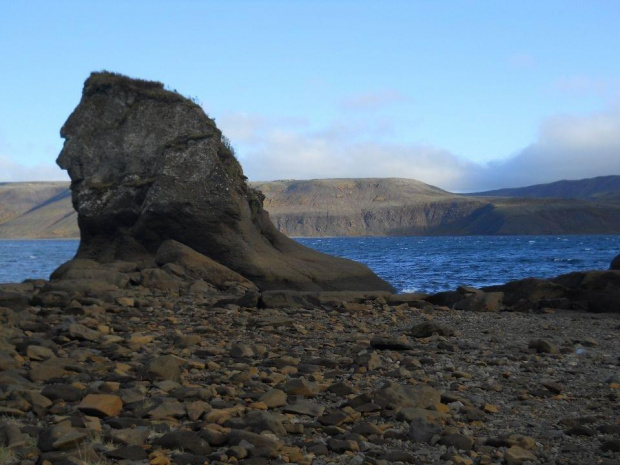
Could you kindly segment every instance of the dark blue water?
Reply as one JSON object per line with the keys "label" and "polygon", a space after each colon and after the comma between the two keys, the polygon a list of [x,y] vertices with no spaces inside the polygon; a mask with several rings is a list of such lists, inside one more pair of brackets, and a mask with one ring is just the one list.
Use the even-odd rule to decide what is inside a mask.
{"label": "dark blue water", "polygon": [[0,283],[9,282],[20,282],[29,278],[39,278],[48,279],[50,274],[62,263],[71,259],[75,255],[79,242],[78,240],[0,240]]}
{"label": "dark blue water", "polygon": [[298,239],[302,244],[329,254],[348,258],[364,263],[401,292],[436,292],[453,289],[462,284],[478,287],[504,283],[510,280],[532,277],[551,277],[574,271],[593,269],[607,269],[613,257],[620,253],[620,236],[460,236],[456,237],[417,237],[315,238]]}
{"label": "dark blue water", "polygon": [[[479,287],[527,277],[550,277],[573,271],[592,269],[607,269],[613,257],[620,252],[620,236],[466,236],[462,237],[411,237],[315,238],[297,239],[300,243],[323,252],[363,262],[402,292],[434,292],[453,289],[462,284]],[[19,282],[28,278],[48,278],[50,273],[60,264],[72,258],[77,248],[78,241],[72,240],[5,240],[0,242],[0,282]]]}

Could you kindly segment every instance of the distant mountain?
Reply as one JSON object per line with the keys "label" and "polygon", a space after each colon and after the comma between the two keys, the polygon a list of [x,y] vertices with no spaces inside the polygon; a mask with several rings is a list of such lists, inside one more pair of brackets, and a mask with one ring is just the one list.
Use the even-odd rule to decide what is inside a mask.
{"label": "distant mountain", "polygon": [[332,179],[301,181],[278,181],[252,184],[266,195],[265,206],[277,228],[290,236],[421,235],[570,234],[620,234],[620,203],[579,200],[535,199],[492,197],[453,194],[417,181],[405,179],[382,178],[378,179]]}
{"label": "distant mountain", "polygon": [[[454,194],[418,181],[398,178],[295,180],[250,183],[265,194],[264,204],[277,228],[290,236],[301,237],[319,236],[454,235],[573,234],[620,234],[620,176],[608,176],[578,181],[562,181],[550,184],[464,195]],[[37,183],[0,183],[0,238],[48,238],[79,237],[76,215],[72,207],[68,182],[41,182]]]}
{"label": "distant mountain", "polygon": [[68,182],[26,182],[22,183],[0,183],[0,238],[79,238],[79,231],[77,227],[77,216],[71,204],[71,195]]}
{"label": "distant mountain", "polygon": [[579,180],[564,180],[546,184],[542,184],[516,188],[507,188],[471,194],[477,196],[510,197],[543,198],[552,198],[575,199],[598,201],[620,201],[620,176],[616,175],[611,175]]}

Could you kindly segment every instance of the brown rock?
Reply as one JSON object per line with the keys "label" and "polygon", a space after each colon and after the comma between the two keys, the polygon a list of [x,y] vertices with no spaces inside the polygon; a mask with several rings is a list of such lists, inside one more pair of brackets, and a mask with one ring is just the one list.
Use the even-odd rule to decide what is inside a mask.
{"label": "brown rock", "polygon": [[424,338],[432,336],[433,334],[437,334],[441,336],[450,336],[454,335],[454,330],[451,328],[445,327],[436,323],[428,321],[414,326],[411,328],[410,333],[411,336],[417,338]]}
{"label": "brown rock", "polygon": [[83,431],[77,431],[73,430],[55,440],[52,445],[53,450],[63,450],[75,448],[77,446],[88,438],[88,434]]}
{"label": "brown rock", "polygon": [[122,410],[123,403],[120,397],[112,394],[89,394],[82,400],[78,406],[79,410],[88,415],[92,415],[98,417],[111,417],[118,416]]}
{"label": "brown rock", "polygon": [[512,446],[505,452],[504,457],[507,465],[520,465],[527,461],[535,462],[537,460],[536,456],[529,451],[518,446]]}
{"label": "brown rock", "polygon": [[285,413],[291,413],[299,415],[306,415],[314,417],[319,417],[325,411],[325,407],[312,401],[305,399],[301,399],[294,403],[286,406],[281,410]]}
{"label": "brown rock", "polygon": [[23,434],[19,427],[16,425],[6,423],[0,425],[0,447],[5,447],[14,449],[26,445],[27,441],[27,437]]}
{"label": "brown rock", "polygon": [[337,453],[343,453],[349,451],[356,452],[360,450],[359,445],[356,441],[350,440],[343,440],[334,438],[330,438],[327,444],[330,450]]}
{"label": "brown rock", "polygon": [[178,382],[181,380],[180,363],[179,359],[171,355],[166,355],[158,357],[151,360],[146,364],[145,369],[147,374],[156,379],[166,380],[170,380]]}
{"label": "brown rock", "polygon": [[537,339],[529,342],[528,348],[536,350],[536,352],[540,353],[551,354],[560,354],[559,349],[554,344],[549,341],[542,339]]}
{"label": "brown rock", "polygon": [[374,402],[382,408],[391,408],[416,407],[425,409],[440,403],[441,399],[441,395],[439,391],[429,386],[422,384],[413,386],[394,383],[387,383],[386,385],[374,393]]}
{"label": "brown rock", "polygon": [[175,399],[165,399],[160,403],[153,408],[148,410],[148,415],[152,418],[157,419],[170,418],[168,417],[179,418],[184,417],[187,413],[186,409],[184,404]]}
{"label": "brown rock", "polygon": [[167,433],[154,441],[154,444],[169,449],[182,449],[198,455],[205,455],[211,453],[211,446],[196,433],[191,431],[179,431],[181,430]]}
{"label": "brown rock", "polygon": [[285,392],[278,389],[271,389],[259,397],[259,401],[263,402],[269,408],[273,408],[280,407],[286,405],[288,395]]}
{"label": "brown rock", "polygon": [[470,437],[462,434],[454,433],[449,433],[443,435],[438,443],[450,447],[454,447],[459,450],[471,450],[473,446],[473,439]]}
{"label": "brown rock", "polygon": [[65,368],[65,363],[61,362],[58,362],[58,359],[51,359],[33,366],[28,373],[30,379],[35,382],[41,381],[44,382],[56,378],[62,378],[68,374]]}
{"label": "brown rock", "polygon": [[319,385],[313,382],[309,381],[302,377],[300,378],[294,379],[288,382],[282,387],[283,391],[290,395],[299,395],[309,397],[313,397],[317,395],[320,390]]}
{"label": "brown rock", "polygon": [[40,361],[49,359],[55,357],[54,352],[50,349],[46,347],[35,345],[29,345],[26,349],[26,356],[31,360]]}
{"label": "brown rock", "polygon": [[503,292],[479,292],[475,293],[467,294],[465,298],[454,304],[453,308],[457,310],[487,312],[495,312],[501,309],[504,296]]}

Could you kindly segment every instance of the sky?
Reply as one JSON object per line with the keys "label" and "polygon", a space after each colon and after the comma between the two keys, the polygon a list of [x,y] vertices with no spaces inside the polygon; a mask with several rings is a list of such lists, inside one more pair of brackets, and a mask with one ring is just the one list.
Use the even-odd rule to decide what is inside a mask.
{"label": "sky", "polygon": [[68,180],[68,175],[54,164],[63,143],[58,131],[79,101],[83,83],[92,71],[108,70],[143,79],[156,80],[198,101],[230,139],[247,176],[253,181],[346,177],[400,177],[416,179],[455,192],[469,192],[620,173],[620,2],[609,0],[482,1],[248,0],[16,1],[0,0],[0,182]]}

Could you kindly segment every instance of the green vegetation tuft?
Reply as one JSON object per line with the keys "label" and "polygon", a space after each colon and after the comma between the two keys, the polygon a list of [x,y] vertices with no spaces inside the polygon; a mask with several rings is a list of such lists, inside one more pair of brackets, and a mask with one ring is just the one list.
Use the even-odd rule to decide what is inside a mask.
{"label": "green vegetation tuft", "polygon": [[227,137],[222,134],[220,136],[220,142],[218,150],[218,157],[220,160],[226,173],[232,179],[236,179],[240,178],[244,180],[247,179],[243,174],[241,166],[236,157],[235,150],[230,141]]}
{"label": "green vegetation tuft", "polygon": [[158,81],[154,81],[132,78],[122,74],[104,70],[100,72],[93,72],[86,81],[84,87],[84,95],[90,96],[100,92],[106,92],[112,88],[126,90],[124,91],[135,93],[139,96],[155,99],[169,103],[184,103],[188,105],[202,109],[193,99],[185,97],[178,92],[166,89],[163,83]]}

